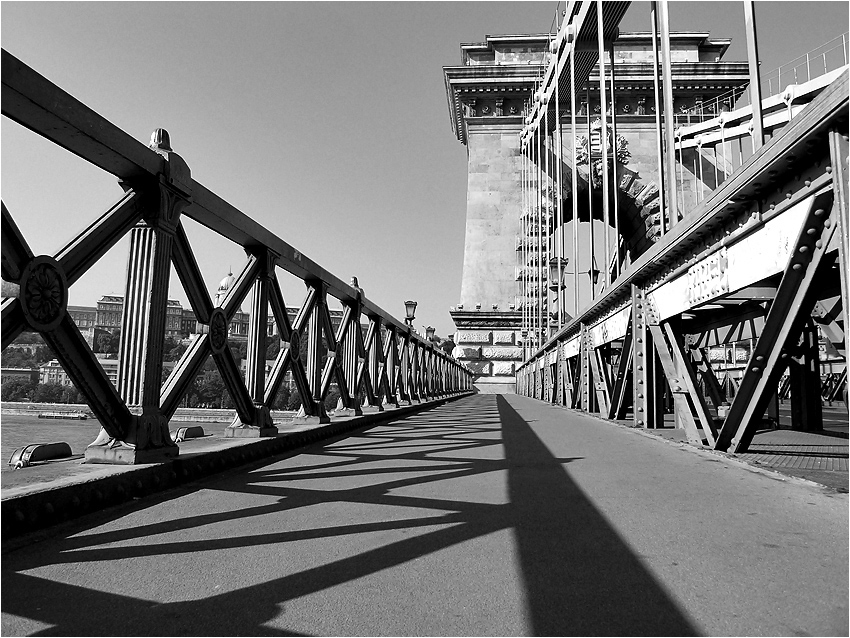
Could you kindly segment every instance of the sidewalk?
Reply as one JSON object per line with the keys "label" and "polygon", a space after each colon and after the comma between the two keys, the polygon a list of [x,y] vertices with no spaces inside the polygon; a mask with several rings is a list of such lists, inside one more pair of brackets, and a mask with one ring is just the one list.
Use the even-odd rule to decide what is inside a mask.
{"label": "sidewalk", "polygon": [[42,533],[2,543],[2,635],[341,635],[346,636],[689,635],[847,635],[848,495],[753,467],[721,454],[665,441],[644,432],[521,397],[478,394],[428,410],[185,484],[159,496],[125,503]]}
{"label": "sidewalk", "polygon": [[[85,448],[97,435],[99,428],[96,421],[44,421],[32,416],[4,416],[2,435],[3,466],[0,470],[0,487],[2,491],[2,534],[4,538],[75,517],[97,509],[154,493],[182,483],[294,450],[310,442],[339,435],[347,431],[410,414],[431,404],[422,404],[357,418],[340,418],[323,427],[294,426],[289,420],[278,421],[279,437],[272,439],[233,439],[224,437],[225,422],[202,422],[206,436],[181,442],[179,457],[173,462],[136,466],[89,465],[81,463]],[[784,429],[763,431],[756,434],[747,454],[728,455],[753,466],[808,480],[840,492],[848,492],[848,446],[846,416],[842,422],[841,407],[824,407],[826,430],[821,433],[798,432]],[[67,441],[75,454],[70,458],[40,463],[17,471],[8,466],[12,450],[29,443],[44,442]],[[687,443],[683,429],[669,428],[641,431],[667,440]],[[172,429],[193,424],[188,421],[172,424]]]}
{"label": "sidewalk", "polygon": [[[850,453],[850,441],[848,437],[847,410],[841,406],[824,406],[824,430],[820,432],[803,432],[790,429],[790,411],[785,405],[780,408],[780,429],[758,431],[746,453],[728,455],[752,465],[815,482],[842,492],[848,492],[848,457]],[[670,427],[643,431],[668,440],[686,443],[687,439],[684,429],[672,427],[672,416],[668,415],[667,423]]]}
{"label": "sidewalk", "polygon": [[[274,456],[293,452],[310,443],[331,438],[413,414],[468,395],[461,394],[396,408],[387,406],[383,412],[370,412],[358,417],[334,417],[326,425],[296,425],[290,420],[277,421],[278,436],[266,438],[224,438],[225,422],[181,423],[172,424],[172,431],[184,426],[201,425],[207,436],[181,442],[179,456],[166,462],[140,465],[107,465],[82,463],[85,447],[93,441],[99,430],[97,421],[45,421],[33,416],[3,416],[2,434],[4,465],[0,472],[2,536],[3,540],[162,491],[201,478],[252,465]],[[64,440],[71,446],[73,457],[39,463],[17,470],[9,468],[7,450],[33,443],[47,443]],[[14,433],[15,423],[25,431]],[[17,439],[13,447],[6,442]]]}

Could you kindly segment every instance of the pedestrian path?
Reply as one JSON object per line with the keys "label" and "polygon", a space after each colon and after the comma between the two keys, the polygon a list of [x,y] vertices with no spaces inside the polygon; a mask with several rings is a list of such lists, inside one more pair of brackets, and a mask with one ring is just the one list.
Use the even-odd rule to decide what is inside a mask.
{"label": "pedestrian path", "polygon": [[69,523],[38,543],[26,538],[4,544],[2,566],[2,635],[543,635],[847,635],[848,496],[798,481],[785,480],[716,454],[656,439],[634,430],[516,396],[475,395],[383,425],[260,462]]}

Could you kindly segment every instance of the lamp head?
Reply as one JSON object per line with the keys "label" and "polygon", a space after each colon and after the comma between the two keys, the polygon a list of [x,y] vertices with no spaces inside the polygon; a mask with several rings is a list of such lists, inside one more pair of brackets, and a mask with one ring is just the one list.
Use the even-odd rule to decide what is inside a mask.
{"label": "lamp head", "polygon": [[405,306],[406,319],[410,321],[414,320],[415,316],[415,311],[418,304],[414,301],[409,300],[404,302]]}

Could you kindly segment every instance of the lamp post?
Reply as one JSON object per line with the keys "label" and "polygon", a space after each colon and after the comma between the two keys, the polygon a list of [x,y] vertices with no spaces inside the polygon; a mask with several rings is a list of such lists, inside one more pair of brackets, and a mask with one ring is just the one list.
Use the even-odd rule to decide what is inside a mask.
{"label": "lamp post", "polygon": [[[565,267],[569,262],[569,258],[555,257],[550,260],[548,265],[549,273],[549,289],[556,293],[557,299],[557,308],[556,313],[550,313],[550,318],[557,319],[557,327],[559,330],[562,324],[563,306],[562,292],[566,287],[564,280]],[[556,327],[550,325],[550,329]]]}
{"label": "lamp post", "polygon": [[[596,263],[595,256],[592,259],[592,267],[587,271],[581,271],[577,272],[563,270],[561,282],[563,288],[567,287],[564,281],[566,275],[587,274],[591,280],[593,289],[595,292],[595,288],[598,283],[601,272],[598,268]],[[578,311],[578,307],[573,310],[577,313]],[[550,273],[552,272],[550,264]]]}
{"label": "lamp post", "polygon": [[417,305],[418,305],[416,301],[404,301],[406,314],[405,321],[410,328],[414,327],[413,326],[413,322],[415,318],[415,312]]}
{"label": "lamp post", "polygon": [[426,338],[428,341],[433,343],[435,340],[435,328],[430,326],[426,327]]}
{"label": "lamp post", "polygon": [[527,360],[528,354],[528,347],[527,338],[529,332],[527,328],[523,328],[521,331],[522,340],[523,344],[523,361]]}

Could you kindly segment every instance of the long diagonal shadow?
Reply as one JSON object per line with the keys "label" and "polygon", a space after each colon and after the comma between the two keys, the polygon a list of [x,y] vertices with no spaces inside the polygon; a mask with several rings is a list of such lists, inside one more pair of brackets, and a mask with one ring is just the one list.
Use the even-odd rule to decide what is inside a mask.
{"label": "long diagonal shadow", "polygon": [[[531,630],[538,635],[694,635],[694,628],[563,468],[571,459],[558,459],[503,397],[480,395],[461,401],[456,409],[436,409],[430,420],[425,414],[357,437],[362,440],[313,446],[307,451],[317,462],[289,470],[268,468],[205,483],[205,488],[278,497],[278,503],[182,518],[177,520],[68,538],[22,556],[4,556],[2,598],[5,633],[15,633],[9,614],[50,624],[40,635],[293,635],[266,624],[285,622],[286,602],[391,568],[504,529],[514,528]],[[264,544],[285,544],[296,540],[415,528],[430,528],[416,535],[256,584],[198,600],[164,603],[110,593],[18,572],[35,567],[73,562],[81,563],[161,555],[166,570],[168,554],[247,548]],[[331,501],[441,510],[441,515],[255,535],[250,533],[252,517],[272,515]],[[499,482],[507,470],[509,502],[496,504],[402,493],[397,490],[452,479],[491,475]],[[203,526],[236,518],[245,520],[246,533],[235,538],[198,540],[187,543],[164,543],[147,537],[172,530]],[[405,470],[364,486],[335,489],[320,481],[343,480],[358,473],[379,478],[387,472],[374,472],[377,462],[400,460],[410,463],[422,462],[420,476]],[[472,449],[489,447],[502,442],[505,458],[475,458]],[[104,548],[104,543],[141,539],[142,545]],[[392,447],[406,441],[416,450],[394,453]],[[442,448],[429,444],[441,440]]]}
{"label": "long diagonal shadow", "polygon": [[566,469],[503,396],[498,401],[506,459],[509,465],[508,488],[528,607],[535,635],[664,635],[685,636],[698,635],[694,628],[581,489],[569,476]]}

